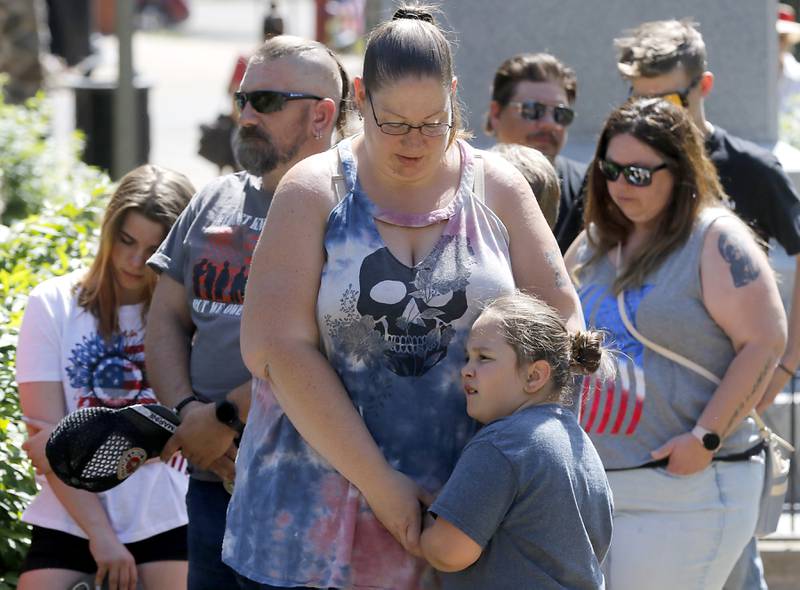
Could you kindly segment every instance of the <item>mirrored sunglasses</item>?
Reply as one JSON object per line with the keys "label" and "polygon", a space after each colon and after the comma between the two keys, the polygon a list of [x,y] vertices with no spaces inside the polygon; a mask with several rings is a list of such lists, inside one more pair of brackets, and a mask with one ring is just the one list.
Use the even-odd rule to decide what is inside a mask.
{"label": "mirrored sunglasses", "polygon": [[[694,77],[686,88],[661,94],[643,95],[638,95],[640,96],[650,98],[660,98],[677,106],[687,108],[688,106],[688,97],[690,93],[699,83],[702,78],[702,74],[701,74]],[[632,86],[629,90],[629,97],[633,97],[634,95]]]}
{"label": "mirrored sunglasses", "polygon": [[262,114],[272,113],[282,110],[287,102],[295,100],[323,100],[323,98],[318,96],[305,93],[291,92],[285,92],[269,90],[256,90],[258,91],[244,92],[241,91],[234,93],[234,100],[240,112],[244,110],[245,106],[249,102],[254,110]]}
{"label": "mirrored sunglasses", "polygon": [[666,162],[652,168],[635,165],[629,165],[623,166],[607,159],[602,159],[598,161],[598,165],[601,172],[606,179],[613,182],[617,180],[621,173],[627,183],[633,186],[640,187],[644,187],[649,186],[652,182],[653,173],[668,167]]}
{"label": "mirrored sunglasses", "polygon": [[517,107],[520,115],[523,119],[535,121],[544,118],[549,111],[552,111],[552,117],[555,123],[564,127],[570,125],[574,119],[575,115],[574,110],[567,106],[562,104],[556,105],[551,105],[536,101],[523,101],[519,102],[511,102],[510,104]]}

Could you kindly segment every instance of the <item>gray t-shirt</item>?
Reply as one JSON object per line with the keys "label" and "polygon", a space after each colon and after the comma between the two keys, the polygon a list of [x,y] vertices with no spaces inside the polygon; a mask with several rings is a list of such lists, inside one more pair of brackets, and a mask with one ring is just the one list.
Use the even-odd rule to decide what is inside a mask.
{"label": "gray t-shirt", "polygon": [[234,388],[247,381],[251,376],[243,362],[240,351],[240,323],[244,291],[254,248],[264,224],[271,197],[261,190],[261,179],[242,172],[219,177],[200,191],[181,214],[157,252],[148,260],[148,264],[159,273],[163,272],[185,286],[186,301],[195,329],[191,350],[190,375],[193,390],[213,400],[222,399]]}
{"label": "gray t-shirt", "polygon": [[611,541],[613,504],[603,466],[591,442],[578,425],[574,413],[556,404],[544,404],[527,408],[487,425],[468,443],[450,478],[429,510],[447,520],[484,548],[476,563],[459,572],[442,574],[445,590],[488,588],[493,590],[546,589],[592,589],[605,588],[601,565]]}

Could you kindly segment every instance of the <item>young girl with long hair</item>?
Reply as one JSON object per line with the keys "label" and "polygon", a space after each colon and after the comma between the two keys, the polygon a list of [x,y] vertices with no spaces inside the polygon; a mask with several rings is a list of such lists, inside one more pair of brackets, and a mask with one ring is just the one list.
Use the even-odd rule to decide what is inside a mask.
{"label": "young girl with long hair", "polygon": [[125,483],[109,491],[95,494],[65,486],[50,470],[43,448],[54,425],[65,415],[82,407],[117,407],[157,401],[147,379],[144,362],[144,320],[157,277],[145,264],[193,194],[194,188],[184,175],[149,164],[129,172],[121,181],[105,210],[97,255],[89,268],[45,281],[31,292],[21,327],[17,351],[17,376],[21,405],[30,436],[23,446],[37,471],[41,489],[22,517],[33,526],[31,548],[23,564],[19,590],[69,587],[85,575],[95,573],[95,585],[101,585],[106,577],[111,590],[133,590],[140,581],[146,589],[173,590],[186,587],[186,513],[184,499],[187,479],[179,456],[170,465],[155,461],[140,468]]}

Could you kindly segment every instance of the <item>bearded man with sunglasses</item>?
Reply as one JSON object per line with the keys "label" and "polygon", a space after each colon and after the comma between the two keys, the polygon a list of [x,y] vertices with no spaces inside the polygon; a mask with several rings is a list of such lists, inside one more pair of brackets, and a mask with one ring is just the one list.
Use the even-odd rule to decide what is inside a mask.
{"label": "bearded man with sunglasses", "polygon": [[[788,329],[788,344],[765,393],[756,408],[760,413],[768,407],[794,374],[800,362],[800,234],[800,200],[795,188],[776,158],[767,150],[733,135],[707,121],[704,110],[704,101],[713,88],[714,76],[707,68],[705,44],[694,23],[687,20],[647,21],[614,41],[618,53],[618,70],[631,84],[630,94],[637,96],[659,96],[687,109],[696,125],[704,135],[707,154],[716,166],[720,181],[733,209],[763,240],[776,239],[797,262]],[[725,586],[725,590],[767,589],[754,539],[746,549]]]}
{"label": "bearded man with sunglasses", "polygon": [[585,183],[586,165],[559,155],[567,140],[567,128],[573,121],[575,114],[573,106],[576,99],[577,81],[574,71],[549,53],[517,54],[503,62],[496,71],[492,87],[492,98],[486,122],[486,132],[496,138],[499,143],[519,144],[538,149],[548,158],[555,168],[560,181],[561,195],[557,220],[553,232],[563,253],[582,230],[582,195]]}
{"label": "bearded man with sunglasses", "polygon": [[220,559],[238,439],[242,434],[251,399],[251,376],[241,357],[239,338],[242,306],[252,253],[264,223],[273,193],[284,174],[299,160],[330,148],[333,129],[344,123],[343,105],[349,89],[349,80],[336,56],[321,43],[288,36],[279,36],[268,39],[250,59],[235,100],[241,116],[234,144],[236,157],[245,171],[217,178],[194,197],[148,264],[161,274],[149,309],[147,342],[149,378],[160,401],[178,411],[183,421],[164,449],[163,459],[180,449],[193,466],[187,499],[189,550],[189,590],[214,590],[239,587],[234,572]]}

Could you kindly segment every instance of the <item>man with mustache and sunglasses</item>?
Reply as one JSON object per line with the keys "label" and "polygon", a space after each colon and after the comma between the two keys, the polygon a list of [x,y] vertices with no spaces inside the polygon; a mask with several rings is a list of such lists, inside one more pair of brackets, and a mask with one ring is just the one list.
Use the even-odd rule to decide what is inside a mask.
{"label": "man with mustache and sunglasses", "polygon": [[586,166],[559,154],[567,141],[567,128],[575,117],[573,107],[576,97],[577,81],[574,71],[550,54],[542,53],[532,54],[517,54],[503,62],[496,71],[492,87],[492,98],[486,122],[486,132],[494,136],[499,143],[519,144],[538,149],[548,158],[555,168],[560,180],[561,196],[557,220],[553,232],[563,253],[582,230],[582,193],[584,189]]}
{"label": "man with mustache and sunglasses", "polygon": [[[614,41],[618,54],[618,68],[623,77],[630,82],[630,94],[637,96],[659,96],[688,110],[694,122],[704,135],[707,154],[716,166],[720,181],[735,212],[765,240],[775,238],[796,261],[796,268],[788,330],[788,344],[765,393],[755,409],[760,412],[767,408],[791,378],[800,363],[800,246],[800,200],[793,184],[775,157],[767,150],[733,135],[707,121],[704,110],[704,101],[713,88],[714,76],[707,68],[705,44],[694,23],[688,20],[647,21]],[[725,586],[725,590],[756,589],[767,588],[754,538],[746,548]]]}
{"label": "man with mustache and sunglasses", "polygon": [[146,345],[149,357],[146,369],[160,402],[175,408],[183,421],[164,449],[164,459],[179,449],[194,467],[187,496],[189,565],[188,590],[215,590],[239,587],[234,572],[220,559],[238,439],[242,434],[250,403],[252,377],[242,361],[239,340],[242,303],[253,250],[261,232],[273,193],[284,174],[299,160],[330,148],[333,131],[344,123],[343,107],[349,90],[349,81],[336,55],[319,42],[289,36],[275,36],[266,41],[250,59],[235,99],[240,114],[234,152],[244,171],[215,179],[195,196],[148,264],[161,274],[150,307]]}

